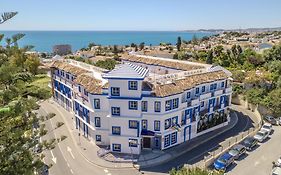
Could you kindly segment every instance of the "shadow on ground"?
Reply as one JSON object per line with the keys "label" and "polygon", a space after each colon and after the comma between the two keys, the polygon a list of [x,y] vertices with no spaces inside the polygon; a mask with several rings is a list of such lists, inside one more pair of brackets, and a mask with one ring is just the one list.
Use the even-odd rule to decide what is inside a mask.
{"label": "shadow on ground", "polygon": [[[228,138],[233,137],[237,135],[241,132],[246,131],[250,128],[254,127],[254,121],[247,115],[243,115],[243,113],[238,111],[236,111],[232,111],[231,115],[234,115],[234,112],[236,113],[238,117],[238,121],[236,125],[231,129],[221,134],[207,142],[202,144],[199,146],[176,158],[160,165],[155,166],[147,168],[140,168],[141,171],[154,172],[163,173],[167,173],[173,168],[178,167],[185,164],[189,164],[191,165],[196,163],[202,160],[204,160],[204,156],[206,156],[209,154],[205,151],[208,150],[215,149],[220,146],[219,144],[224,141]],[[215,134],[216,130],[211,132]]]}

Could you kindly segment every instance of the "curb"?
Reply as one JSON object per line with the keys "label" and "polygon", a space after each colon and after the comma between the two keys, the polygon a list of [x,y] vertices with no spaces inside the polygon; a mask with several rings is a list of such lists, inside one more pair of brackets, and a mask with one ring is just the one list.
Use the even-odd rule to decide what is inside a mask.
{"label": "curb", "polygon": [[[254,130],[246,135],[244,138],[239,141],[232,144],[225,149],[220,153],[217,155],[206,160],[205,163],[212,160],[213,159],[215,159],[224,153],[228,150],[233,146],[236,144],[240,143],[240,141],[241,143],[243,139],[246,138],[254,133],[256,133],[261,127],[262,126],[258,124],[261,123],[262,120],[258,117],[257,117],[255,113],[250,110],[248,111],[251,111],[252,115],[256,117],[258,120],[258,122],[256,126],[255,124]],[[249,109],[247,109],[242,107],[242,109],[247,110]],[[251,128],[250,128],[246,131],[250,131]],[[241,107],[236,107],[239,108]]]}
{"label": "curb", "polygon": [[[91,160],[90,160],[84,155],[80,149],[81,149],[77,144],[73,135],[71,132],[69,125],[65,118],[63,117],[64,115],[59,111],[61,110],[59,110],[57,105],[58,105],[60,104],[56,104],[56,102],[52,100],[50,100],[47,102],[51,104],[53,103],[55,107],[56,107],[57,112],[61,115],[67,127],[69,134],[70,132],[71,138],[75,144],[74,144],[80,154],[84,157],[86,161],[96,166],[101,168],[114,169],[136,169],[133,165],[131,166],[118,167],[114,167],[106,166],[95,163]],[[53,102],[51,103],[49,102]]]}
{"label": "curb", "polygon": [[[180,153],[176,156],[174,157],[170,157],[170,158],[165,160],[161,162],[153,163],[155,164],[143,165],[139,165],[141,169],[142,168],[148,168],[150,167],[159,165],[167,162],[171,160],[175,159],[180,156],[190,151],[196,147],[202,144],[207,142],[212,139],[218,136],[219,135],[223,134],[223,133],[228,131],[234,127],[238,122],[238,117],[236,113],[234,111],[236,121],[235,121],[233,125],[229,127],[222,131],[221,131],[205,140],[199,143],[194,145],[188,149],[186,149]],[[160,157],[161,157],[161,156],[154,158],[156,159]],[[154,159],[149,159],[152,160]],[[144,160],[143,162],[145,162]]]}

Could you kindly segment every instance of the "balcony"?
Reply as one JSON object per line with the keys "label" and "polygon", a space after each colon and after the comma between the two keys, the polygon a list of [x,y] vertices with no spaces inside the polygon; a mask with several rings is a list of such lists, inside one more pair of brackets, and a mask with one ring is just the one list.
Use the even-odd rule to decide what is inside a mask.
{"label": "balcony", "polygon": [[83,97],[79,95],[76,93],[74,93],[74,99],[75,99],[79,102],[83,102],[81,103],[90,108],[91,108],[91,106],[89,102],[90,101],[88,101]]}
{"label": "balcony", "polygon": [[214,96],[218,96],[223,94],[223,90],[218,90],[214,92]]}
{"label": "balcony", "polygon": [[194,98],[191,102],[191,106],[194,106],[199,104],[199,98],[195,99]]}
{"label": "balcony", "polygon": [[204,94],[201,94],[200,97],[200,101],[207,99],[209,99],[212,95],[212,93],[208,93]]}

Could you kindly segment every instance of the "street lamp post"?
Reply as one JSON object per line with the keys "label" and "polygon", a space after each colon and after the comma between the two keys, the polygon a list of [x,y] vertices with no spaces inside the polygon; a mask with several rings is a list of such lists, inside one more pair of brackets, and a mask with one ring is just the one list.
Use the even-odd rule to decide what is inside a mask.
{"label": "street lamp post", "polygon": [[81,136],[80,132],[78,133],[79,145],[81,145],[80,138],[80,134]]}

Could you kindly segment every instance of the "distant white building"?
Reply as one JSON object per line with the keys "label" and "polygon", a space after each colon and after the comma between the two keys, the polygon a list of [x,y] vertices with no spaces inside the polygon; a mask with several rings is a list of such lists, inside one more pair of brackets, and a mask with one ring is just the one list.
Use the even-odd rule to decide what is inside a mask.
{"label": "distant white building", "polygon": [[230,79],[231,73],[220,67],[196,63],[144,56],[127,55],[122,57],[122,64],[116,66],[115,70],[109,71],[79,62],[72,60],[57,61],[53,63],[51,71],[52,78],[53,94],[55,100],[61,105],[75,116],[76,129],[80,129],[84,136],[92,140],[99,145],[109,145],[112,152],[117,152],[135,154],[140,154],[142,149],[156,149],[163,150],[174,146],[184,142],[188,142],[192,139],[203,134],[226,125],[229,120],[228,113],[228,109],[231,103],[231,95],[232,91]]}

